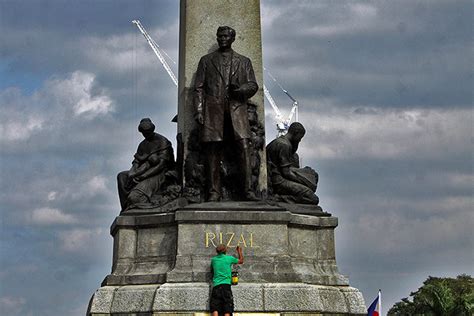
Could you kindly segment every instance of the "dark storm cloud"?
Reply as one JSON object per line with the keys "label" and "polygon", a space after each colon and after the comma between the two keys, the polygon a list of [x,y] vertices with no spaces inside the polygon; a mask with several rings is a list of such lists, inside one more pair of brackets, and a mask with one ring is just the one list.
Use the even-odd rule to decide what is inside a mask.
{"label": "dark storm cloud", "polygon": [[[125,49],[132,50],[135,43],[147,45],[143,38],[131,21],[136,18],[140,19],[150,32],[156,28],[170,29],[177,19],[179,3],[175,2],[133,1],[75,1],[4,1],[0,4],[2,14],[0,40],[9,45],[2,45],[0,49],[5,74],[10,78],[7,82],[17,83],[16,73],[22,71],[34,77],[38,76],[44,80],[52,73],[72,72],[79,69],[87,70],[96,65],[91,59],[98,63],[101,59],[94,59],[94,54],[100,53],[99,49],[110,49],[107,58],[116,59]],[[163,48],[177,47],[177,32],[173,32],[174,37],[172,43],[167,40]],[[112,48],[109,43],[115,40]]]}
{"label": "dark storm cloud", "polygon": [[94,35],[103,36],[120,33],[120,31],[128,27],[132,19],[139,18],[155,25],[165,25],[175,22],[178,14],[179,3],[172,1],[160,1],[142,0],[130,2],[126,0],[102,1],[87,0],[79,1],[48,0],[30,1],[21,0],[17,1],[6,0],[1,2],[2,14],[2,24],[20,31],[27,30],[49,31],[74,36]]}
{"label": "dark storm cloud", "polygon": [[325,1],[311,2],[305,1],[277,3],[270,1],[264,3],[263,15],[265,64],[281,78],[285,78],[290,91],[297,95],[306,95],[314,99],[331,98],[341,105],[366,105],[396,107],[433,107],[456,106],[469,107],[471,103],[472,72],[466,65],[472,62],[472,55],[465,52],[472,50],[471,10],[473,3],[466,1],[439,1],[427,3],[423,1],[355,1],[343,2]]}
{"label": "dark storm cloud", "polygon": [[166,24],[175,21],[179,4],[172,1],[160,1],[142,0],[130,2],[125,0],[103,1],[86,0],[80,1],[47,0],[31,1],[20,0],[16,1],[6,0],[1,3],[3,23],[17,29],[57,30],[66,34],[95,34],[99,35],[114,34],[123,27],[124,22],[129,22],[131,18],[144,18],[148,20]]}

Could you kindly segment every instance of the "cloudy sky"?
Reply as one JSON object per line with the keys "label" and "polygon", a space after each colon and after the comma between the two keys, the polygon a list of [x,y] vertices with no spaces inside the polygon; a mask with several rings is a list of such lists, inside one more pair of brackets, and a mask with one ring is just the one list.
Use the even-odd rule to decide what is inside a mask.
{"label": "cloudy sky", "polygon": [[[461,273],[473,274],[473,144],[472,1],[433,1],[399,0],[395,1],[261,0],[264,65],[301,104],[300,120],[309,130],[300,148],[304,164],[312,166],[320,173],[319,195],[324,209],[340,218],[336,236],[338,265],[343,274],[349,275],[351,284],[362,291],[368,305],[380,287],[383,291],[385,310],[417,288],[429,276],[455,276]],[[170,120],[176,112],[176,89],[131,20],[139,17],[152,36],[169,55],[177,60],[179,1],[130,1],[0,0],[0,147],[1,151],[0,188],[0,312],[6,315],[83,315],[90,297],[111,268],[112,241],[108,228],[119,211],[115,180],[116,173],[129,167],[131,158],[140,139],[135,127],[142,117],[151,117],[157,124],[159,132],[174,141],[176,127]],[[289,113],[290,102],[269,79],[267,85],[284,113]],[[267,108],[267,139],[275,135],[273,116]]]}

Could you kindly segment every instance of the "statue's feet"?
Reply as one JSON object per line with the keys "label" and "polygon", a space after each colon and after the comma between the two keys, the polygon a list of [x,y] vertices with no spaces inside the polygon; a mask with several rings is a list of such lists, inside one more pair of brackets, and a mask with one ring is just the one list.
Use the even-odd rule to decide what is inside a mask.
{"label": "statue's feet", "polygon": [[247,192],[245,197],[247,201],[257,201],[261,200],[257,197],[253,191],[249,191]]}
{"label": "statue's feet", "polygon": [[210,193],[208,200],[208,202],[216,202],[220,201],[221,197],[220,194],[216,193]]}

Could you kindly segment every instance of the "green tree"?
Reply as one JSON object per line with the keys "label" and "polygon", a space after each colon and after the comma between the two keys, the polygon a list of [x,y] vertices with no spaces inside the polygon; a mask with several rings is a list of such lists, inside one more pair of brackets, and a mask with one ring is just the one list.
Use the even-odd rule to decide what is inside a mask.
{"label": "green tree", "polygon": [[474,280],[470,275],[463,274],[455,278],[445,278],[429,277],[423,282],[423,286],[416,291],[411,293],[412,301],[407,298],[403,298],[401,302],[397,302],[388,312],[388,316],[410,316],[414,315],[433,316],[470,316],[474,314]]}

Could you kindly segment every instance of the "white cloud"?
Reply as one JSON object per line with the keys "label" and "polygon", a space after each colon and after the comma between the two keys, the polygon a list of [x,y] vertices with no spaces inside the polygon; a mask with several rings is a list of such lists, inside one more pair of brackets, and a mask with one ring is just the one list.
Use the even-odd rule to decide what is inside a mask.
{"label": "white cloud", "polygon": [[33,210],[30,214],[31,223],[38,225],[57,225],[57,224],[61,225],[65,225],[77,223],[77,219],[72,215],[64,213],[62,210],[53,208],[44,207]]}
{"label": "white cloud", "polygon": [[4,312],[6,316],[7,315],[14,314],[19,314],[19,312],[23,309],[26,304],[26,299],[22,297],[4,296],[0,298],[0,311]]}
{"label": "white cloud", "polygon": [[95,176],[87,182],[87,189],[91,191],[97,192],[98,191],[106,191],[107,189],[106,184],[106,180],[104,176]]}
{"label": "white cloud", "polygon": [[[0,91],[0,103],[2,107],[2,114],[0,118],[0,145],[23,146],[37,135],[47,132],[57,133],[66,123],[69,127],[74,123],[74,119],[87,120],[97,117],[106,115],[114,110],[114,102],[107,94],[105,90],[98,86],[95,81],[95,74],[81,71],[76,71],[63,78],[51,78],[45,82],[43,86],[29,95],[23,93],[19,88],[8,88]],[[39,146],[39,142],[34,142],[35,146]],[[48,140],[52,139],[53,135],[49,135]]]}
{"label": "white cloud", "polygon": [[472,132],[472,113],[470,109],[430,110],[420,109],[400,110],[373,108],[362,109],[358,108],[338,109],[333,108],[332,110],[305,113],[300,116],[300,121],[306,126],[307,134],[301,145],[302,157],[318,159],[341,158],[368,158],[387,159],[406,158],[410,157],[435,159],[449,155],[453,152],[467,152],[465,145],[469,143]]}
{"label": "white cloud", "polygon": [[58,194],[58,192],[56,191],[51,191],[49,192],[47,197],[48,201],[53,201],[57,198]]}
{"label": "white cloud", "polygon": [[[82,45],[91,48],[84,52],[87,59],[92,63],[111,72],[118,72],[122,75],[129,76],[132,71],[139,71],[138,79],[144,77],[144,73],[150,71],[150,69],[164,71],[164,69],[147,42],[138,29],[133,24],[133,30],[129,33],[109,36],[105,38],[101,37],[86,37],[81,39]],[[175,35],[178,31],[178,23],[176,22],[162,28],[147,29],[149,34],[161,48],[170,56],[177,56],[177,44]],[[166,57],[165,58],[172,68],[174,67],[173,62]]]}
{"label": "white cloud", "polygon": [[36,132],[42,129],[44,121],[41,117],[29,116],[31,117],[24,118],[22,121],[18,120],[10,120],[0,125],[0,143],[6,142],[10,142],[23,141],[28,139]]}
{"label": "white cloud", "polygon": [[[332,2],[302,1],[298,1],[297,3],[289,2],[277,5],[266,2],[262,3],[262,13],[263,29],[266,30],[272,29],[275,25],[286,25],[292,23],[305,26],[299,28],[299,34],[325,37],[346,34],[351,34],[365,30],[369,30],[377,25],[378,27],[385,21],[380,21],[377,7],[368,3],[349,3],[343,2],[337,5]],[[324,12],[324,18],[319,13],[319,12]]]}
{"label": "white cloud", "polygon": [[103,96],[91,98],[89,97],[83,98],[78,101],[74,107],[75,114],[79,115],[84,114],[90,114],[94,116],[101,114],[104,114],[109,112],[111,108],[111,101],[109,97]]}
{"label": "white cloud", "polygon": [[469,174],[451,173],[447,173],[443,175],[444,182],[445,180],[449,186],[460,188],[470,189],[474,188],[474,174]]}
{"label": "white cloud", "polygon": [[130,33],[129,34],[115,35],[108,38],[89,37],[82,39],[83,45],[92,48],[84,52],[87,58],[93,62],[101,66],[114,71],[123,73],[127,73],[131,71],[135,68],[143,70],[153,64],[153,62],[158,62],[151,49],[144,38],[139,34],[140,37],[136,39],[140,41],[140,45],[135,46],[135,36]]}
{"label": "white cloud", "polygon": [[99,228],[95,229],[75,229],[67,231],[62,232],[59,234],[59,238],[61,245],[61,250],[68,252],[81,252],[79,253],[87,252],[91,250],[91,246],[96,245],[98,240],[100,239],[100,236],[103,232],[103,230]]}
{"label": "white cloud", "polygon": [[83,200],[88,200],[92,198],[101,195],[108,196],[112,196],[115,194],[111,192],[113,192],[107,185],[109,181],[102,175],[98,175],[90,177],[82,177],[78,179],[73,183],[69,184],[65,189],[64,193],[65,193],[64,199],[68,199],[76,201]]}
{"label": "white cloud", "polygon": [[57,99],[61,102],[72,105],[73,111],[76,116],[82,116],[86,118],[93,118],[97,116],[106,114],[113,111],[113,103],[110,97],[101,92],[100,94],[93,94],[95,75],[91,73],[80,71],[76,71],[71,74],[69,78],[53,80],[47,84],[47,86]]}
{"label": "white cloud", "polygon": [[372,18],[376,16],[378,11],[376,7],[372,5],[365,3],[354,3],[349,5],[351,11],[357,16],[361,18]]}

